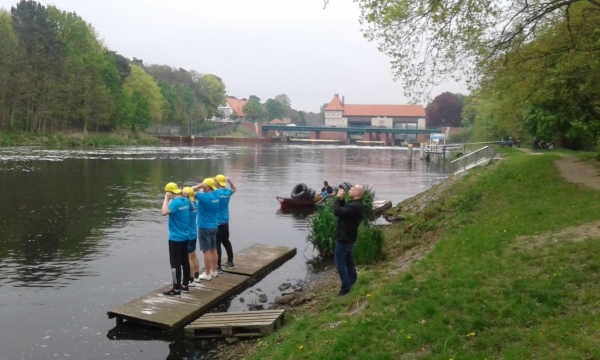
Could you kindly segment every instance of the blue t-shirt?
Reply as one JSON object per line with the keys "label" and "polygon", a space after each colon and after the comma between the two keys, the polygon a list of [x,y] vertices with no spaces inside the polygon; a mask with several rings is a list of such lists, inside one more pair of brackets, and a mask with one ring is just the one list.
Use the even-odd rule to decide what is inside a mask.
{"label": "blue t-shirt", "polygon": [[191,205],[189,199],[185,198],[174,198],[169,205],[169,209],[170,211],[168,224],[169,230],[169,239],[175,241],[187,241],[189,238],[189,228],[190,206]]}
{"label": "blue t-shirt", "polygon": [[219,203],[219,209],[217,219],[217,224],[225,224],[229,222],[229,213],[228,208],[229,202],[231,197],[234,192],[228,188],[220,188],[214,191],[218,194],[220,200]]}
{"label": "blue t-shirt", "polygon": [[194,199],[193,205],[194,203],[194,208],[190,211],[189,226],[189,234],[188,239],[191,240],[195,240],[197,237],[197,221],[198,201]]}
{"label": "blue t-shirt", "polygon": [[219,206],[219,198],[217,193],[213,191],[214,192],[200,192],[196,193],[196,198],[199,204],[198,215],[198,228],[207,229],[213,229],[218,227],[217,221],[217,217]]}

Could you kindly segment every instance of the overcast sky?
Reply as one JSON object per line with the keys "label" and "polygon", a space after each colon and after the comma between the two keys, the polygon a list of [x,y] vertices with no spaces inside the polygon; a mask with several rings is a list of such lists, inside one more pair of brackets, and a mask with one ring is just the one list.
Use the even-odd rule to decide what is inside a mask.
{"label": "overcast sky", "polygon": [[[143,60],[145,64],[163,64],[217,75],[224,81],[228,95],[245,98],[252,94],[260,97],[263,102],[280,94],[286,94],[291,99],[292,107],[298,110],[318,112],[320,106],[330,101],[335,93],[345,97],[346,103],[361,104],[405,104],[409,101],[404,95],[401,81],[394,82],[389,59],[377,50],[377,45],[363,38],[360,30],[358,5],[350,0],[331,0],[327,8],[323,10],[323,0],[122,0],[53,0],[52,3],[62,10],[75,12],[96,29],[108,48],[130,59],[134,57]],[[434,97],[444,91],[467,93],[463,86],[453,83],[439,85],[430,96]],[[0,6],[8,10],[19,2],[15,0],[0,0]]]}

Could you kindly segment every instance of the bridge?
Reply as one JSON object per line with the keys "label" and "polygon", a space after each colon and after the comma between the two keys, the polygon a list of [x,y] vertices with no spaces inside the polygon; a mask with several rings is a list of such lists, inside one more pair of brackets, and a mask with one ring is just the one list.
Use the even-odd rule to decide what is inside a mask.
{"label": "bridge", "polygon": [[[320,139],[321,132],[333,132],[351,134],[363,134],[365,142],[373,139],[377,139],[379,134],[384,134],[385,137],[381,136],[383,142],[387,144],[393,144],[394,134],[424,134],[442,133],[441,129],[437,128],[433,129],[409,129],[391,128],[369,127],[336,127],[314,126],[297,126],[275,125],[262,125],[262,132],[264,137],[268,136],[268,130],[274,130],[284,132],[310,132],[310,138],[314,140]],[[424,142],[424,138],[420,140]]]}

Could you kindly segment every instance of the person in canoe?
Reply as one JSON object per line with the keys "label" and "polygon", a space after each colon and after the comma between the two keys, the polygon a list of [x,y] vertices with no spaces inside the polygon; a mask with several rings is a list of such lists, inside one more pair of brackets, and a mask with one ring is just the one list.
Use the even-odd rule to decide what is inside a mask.
{"label": "person in canoe", "polygon": [[333,195],[334,190],[328,183],[328,181],[324,181],[324,185],[322,189],[321,190],[321,195],[324,197],[331,197],[332,193]]}

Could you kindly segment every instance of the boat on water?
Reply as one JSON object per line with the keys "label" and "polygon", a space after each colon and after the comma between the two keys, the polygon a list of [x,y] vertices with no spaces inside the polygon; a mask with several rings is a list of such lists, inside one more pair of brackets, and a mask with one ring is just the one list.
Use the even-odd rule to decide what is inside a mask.
{"label": "boat on water", "polygon": [[315,196],[315,198],[313,199],[294,199],[290,198],[276,197],[280,204],[281,208],[300,207],[307,207],[311,206],[313,207],[323,198],[320,196]]}

